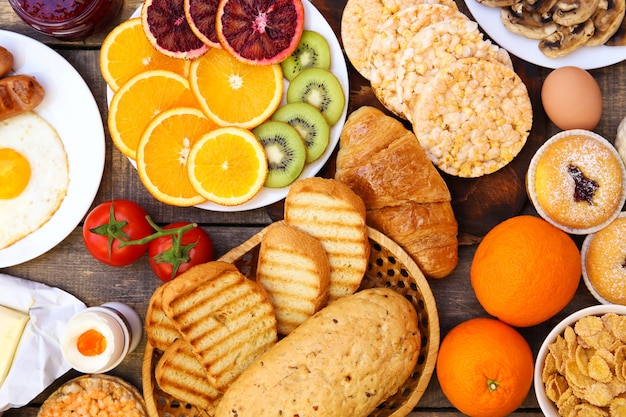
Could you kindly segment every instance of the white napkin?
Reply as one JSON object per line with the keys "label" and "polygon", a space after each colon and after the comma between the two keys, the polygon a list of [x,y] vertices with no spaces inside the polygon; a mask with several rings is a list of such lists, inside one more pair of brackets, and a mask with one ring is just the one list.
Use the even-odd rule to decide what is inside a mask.
{"label": "white napkin", "polygon": [[0,304],[21,311],[29,313],[30,318],[26,326],[7,377],[0,388],[0,414],[7,409],[26,405],[59,377],[69,371],[70,366],[63,358],[60,346],[60,337],[66,323],[78,312],[86,308],[85,304],[65,291],[39,283],[0,273]]}

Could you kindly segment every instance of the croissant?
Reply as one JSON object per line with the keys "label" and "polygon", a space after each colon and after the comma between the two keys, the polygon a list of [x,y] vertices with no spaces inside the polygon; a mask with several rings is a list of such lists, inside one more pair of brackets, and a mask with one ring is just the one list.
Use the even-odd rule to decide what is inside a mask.
{"label": "croissant", "polygon": [[458,225],[451,204],[451,197],[448,187],[419,144],[415,136],[399,121],[370,106],[364,106],[354,111],[348,118],[340,135],[340,148],[337,155],[335,179],[345,183],[362,198],[367,209],[367,224],[383,233],[400,245],[418,265],[426,277],[442,278],[450,274],[458,264]]}

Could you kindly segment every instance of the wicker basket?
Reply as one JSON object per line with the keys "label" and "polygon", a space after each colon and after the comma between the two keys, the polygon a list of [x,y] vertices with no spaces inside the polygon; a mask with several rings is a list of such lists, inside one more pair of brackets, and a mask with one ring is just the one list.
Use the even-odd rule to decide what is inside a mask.
{"label": "wicker basket", "polygon": [[[434,298],[428,283],[414,261],[395,242],[376,230],[368,228],[371,251],[368,268],[360,289],[375,287],[391,287],[408,298],[416,308],[422,340],[422,344],[418,360],[413,372],[397,393],[378,406],[369,417],[404,417],[413,410],[429,384],[435,365],[440,336],[438,315]],[[154,369],[161,353],[148,344],[145,349],[143,367],[143,388],[148,414],[152,417],[211,417],[210,413],[179,401],[159,389],[154,377]],[[255,277],[260,242],[267,229],[263,229],[244,243],[225,254],[220,260],[234,263],[244,275],[250,277]]]}

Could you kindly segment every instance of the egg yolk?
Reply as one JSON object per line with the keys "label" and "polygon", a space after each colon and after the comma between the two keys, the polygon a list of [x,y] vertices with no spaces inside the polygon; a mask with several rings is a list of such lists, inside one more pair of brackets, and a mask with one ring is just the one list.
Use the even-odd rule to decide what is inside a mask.
{"label": "egg yolk", "polygon": [[29,162],[22,154],[11,148],[0,148],[0,199],[11,199],[20,195],[26,187],[30,179],[31,173],[31,168]]}
{"label": "egg yolk", "polygon": [[77,348],[80,353],[85,356],[96,356],[101,354],[105,351],[106,347],[106,339],[101,333],[94,329],[90,329],[80,335],[77,341]]}

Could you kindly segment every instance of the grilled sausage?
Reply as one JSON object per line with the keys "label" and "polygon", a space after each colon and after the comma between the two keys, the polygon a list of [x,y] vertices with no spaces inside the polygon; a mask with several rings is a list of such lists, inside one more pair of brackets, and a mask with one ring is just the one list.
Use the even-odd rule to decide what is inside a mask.
{"label": "grilled sausage", "polygon": [[13,65],[13,56],[10,51],[0,45],[0,77],[4,76],[12,69]]}
{"label": "grilled sausage", "polygon": [[43,88],[33,77],[26,75],[16,75],[0,79],[0,121],[27,111],[32,110],[40,104],[44,97],[45,92]]}

